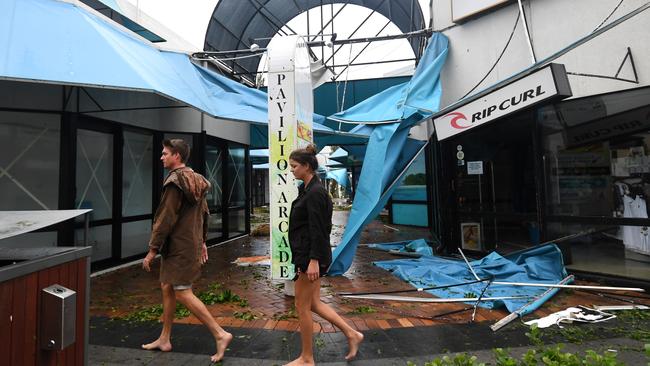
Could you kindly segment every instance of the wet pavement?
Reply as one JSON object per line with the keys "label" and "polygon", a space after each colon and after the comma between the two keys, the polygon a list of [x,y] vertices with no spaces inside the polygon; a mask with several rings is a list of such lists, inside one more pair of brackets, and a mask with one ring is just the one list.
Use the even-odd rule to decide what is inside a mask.
{"label": "wet pavement", "polygon": [[[486,324],[447,325],[401,329],[373,330],[364,332],[366,338],[355,360],[345,363],[344,358],[347,347],[344,336],[340,333],[322,333],[314,336],[315,359],[319,365],[399,365],[406,366],[409,361],[420,365],[446,355],[465,353],[477,356],[479,362],[494,362],[493,348],[508,348],[511,355],[520,355],[533,348],[524,333],[528,329],[518,323],[500,331],[498,335],[493,334]],[[95,329],[102,329],[101,336],[91,335],[90,365],[210,365],[209,355],[214,349],[211,336],[204,327],[196,325],[175,325],[173,339],[174,351],[168,353],[140,350],[140,339],[157,336],[160,328],[151,325],[117,322],[95,317],[92,323]],[[299,333],[258,329],[231,328],[234,338],[221,365],[282,365],[298,356],[300,348]],[[607,350],[616,352],[619,360],[625,365],[643,365],[646,359],[642,352],[644,343],[634,339],[614,337],[613,333],[608,334],[605,328],[588,325],[584,328],[598,334],[600,338],[566,344],[564,351],[584,353],[587,349],[602,353]]]}
{"label": "wet pavement", "polygon": [[[433,356],[450,352],[486,352],[494,347],[530,347],[525,334],[527,329],[517,322],[493,334],[488,326],[508,313],[504,310],[478,309],[475,323],[470,323],[471,310],[443,316],[436,315],[467,308],[467,304],[432,304],[346,299],[335,295],[341,292],[356,292],[411,289],[410,285],[381,269],[372,265],[372,261],[399,258],[390,254],[360,246],[352,267],[345,276],[324,278],[321,293],[322,299],[350,321],[351,326],[365,333],[366,339],[354,364],[364,364],[372,360],[382,360],[372,365],[406,364],[407,360],[430,361]],[[230,263],[240,257],[268,255],[268,236],[238,239],[209,249],[210,260],[204,268],[201,280],[194,285],[195,293],[206,293],[214,284],[219,284],[218,291],[228,290],[239,297],[239,301],[212,304],[207,307],[219,323],[235,335],[224,364],[263,365],[283,364],[299,354],[299,335],[292,298],[284,295],[281,282],[268,280],[268,266],[243,267]],[[139,351],[140,344],[155,340],[162,326],[156,321],[137,321],[136,315],[161,303],[161,297],[157,278],[158,262],[151,273],[145,273],[138,264],[93,277],[91,283],[91,364],[158,365],[210,364],[207,355],[214,351],[214,344],[207,330],[192,315],[176,318],[173,333],[174,353]],[[326,321],[314,315],[315,349],[317,362],[341,362],[347,348],[344,336]],[[392,225],[387,226],[377,219],[365,228],[360,243],[388,242],[429,237],[428,229]],[[530,317],[540,317],[576,304],[622,304],[614,300],[583,293],[562,291]],[[348,211],[335,211],[332,244],[339,244],[347,217]],[[621,334],[599,330],[598,334],[608,341],[593,339],[605,344]],[[408,296],[431,296],[417,293]]]}

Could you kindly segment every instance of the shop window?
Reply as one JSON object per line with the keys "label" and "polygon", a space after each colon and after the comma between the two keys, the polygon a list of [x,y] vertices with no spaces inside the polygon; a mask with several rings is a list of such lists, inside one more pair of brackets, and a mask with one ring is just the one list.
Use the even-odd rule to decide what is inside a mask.
{"label": "shop window", "polygon": [[149,133],[140,133],[124,131],[123,156],[122,161],[123,171],[122,194],[122,215],[125,217],[152,214],[152,188],[153,166],[152,154],[154,154],[153,149],[153,136]]}
{"label": "shop window", "polygon": [[[113,134],[89,130],[79,129],[77,135],[76,178],[76,188],[75,209],[93,209],[90,215],[92,220],[110,219],[113,215]],[[80,217],[78,221],[84,221]]]}
{"label": "shop window", "polygon": [[231,145],[228,149],[228,191],[226,196],[228,200],[228,230],[230,237],[241,235],[246,232],[246,201],[247,197],[246,182],[246,170],[245,159],[246,149],[243,147],[239,147]]}
{"label": "shop window", "polygon": [[208,239],[219,238],[223,237],[223,164],[225,153],[225,148],[217,145],[210,144],[206,144],[205,151],[205,176],[211,185],[206,197],[210,212],[210,216],[208,226]]}
{"label": "shop window", "polygon": [[264,206],[269,204],[268,169],[255,169],[254,167],[252,174],[253,187],[252,188],[252,195],[253,207],[259,207]]}
{"label": "shop window", "polygon": [[420,226],[424,227],[428,226],[427,197],[425,158],[425,154],[421,153],[405,173],[404,178],[401,184],[394,192],[392,196],[391,210],[392,214],[392,223],[396,224],[407,225]]}
{"label": "shop window", "polygon": [[[101,226],[91,227],[88,232],[88,241],[87,245],[92,247],[92,261],[95,262],[100,260],[109,259],[112,257],[112,225],[105,225]],[[75,232],[75,245],[80,246],[84,245],[84,229],[77,229]]]}
{"label": "shop window", "polygon": [[147,244],[149,241],[151,235],[152,219],[132,222],[122,224],[122,238],[121,242],[122,246],[121,254],[121,258],[127,258],[136,255],[145,253],[148,249]]}
{"label": "shop window", "polygon": [[552,238],[574,236],[576,237],[560,242],[558,245],[562,251],[565,264],[569,270],[575,270],[647,280],[650,276],[650,265],[648,256],[628,249],[626,245],[622,245],[623,237],[625,228],[635,229],[641,231],[643,227],[637,226],[596,225],[566,222],[549,222],[547,226],[547,234]]}
{"label": "shop window", "polygon": [[546,180],[546,195],[547,213],[554,215],[625,217],[647,217],[647,212],[631,214],[625,210],[626,201],[640,198],[644,200],[650,195],[650,103],[650,87],[633,91],[579,99],[540,110],[540,118],[542,126],[544,153],[543,158]]}
{"label": "shop window", "polygon": [[5,112],[0,112],[0,144],[3,152],[0,156],[0,210],[47,210],[58,209],[60,137],[60,116],[52,114]]}
{"label": "shop window", "polygon": [[553,221],[553,216],[592,217],[602,217],[616,226],[617,219],[637,219],[638,225],[617,225],[609,237],[623,244],[626,251],[641,254],[650,263],[650,234],[647,223],[648,213],[647,201],[650,196],[650,87],[574,100],[541,109],[539,116],[543,133],[546,211]]}

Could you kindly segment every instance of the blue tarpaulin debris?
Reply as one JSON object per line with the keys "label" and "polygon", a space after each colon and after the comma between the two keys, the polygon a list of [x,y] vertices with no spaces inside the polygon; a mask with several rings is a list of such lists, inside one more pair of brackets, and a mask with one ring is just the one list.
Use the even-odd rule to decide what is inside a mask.
{"label": "blue tarpaulin debris", "polygon": [[387,202],[403,175],[425,143],[420,141],[408,138],[410,128],[430,116],[431,111],[436,111],[439,107],[442,90],[439,75],[447,56],[448,40],[443,34],[435,33],[431,38],[414,75],[409,82],[388,89],[342,112],[329,117],[337,121],[373,124],[354,130],[358,133],[362,130],[369,132],[370,136],[352,208],[342,240],[333,253],[333,262],[328,271],[329,275],[340,275],[346,272],[351,266],[361,232],[364,226],[376,217]]}
{"label": "blue tarpaulin debris", "polygon": [[326,176],[327,179],[333,179],[340,185],[345,188],[349,187],[348,186],[348,176],[347,169],[343,168],[339,169],[335,169],[327,171]]}
{"label": "blue tarpaulin debris", "polygon": [[448,50],[448,38],[441,33],[434,33],[431,37],[426,48],[412,77],[409,81],[389,88],[343,111],[327,118],[338,122],[364,124],[376,124],[405,121],[417,113],[423,116],[430,115],[438,110],[439,102],[442,92],[439,77],[441,69],[445,62]]}
{"label": "blue tarpaulin debris", "polygon": [[423,255],[432,256],[433,252],[431,246],[423,239],[417,239],[419,240],[397,242],[389,243],[373,244],[369,244],[368,247],[382,250],[387,251],[396,251],[408,253],[417,253]]}
{"label": "blue tarpaulin debris", "polygon": [[[251,123],[251,147],[267,147],[268,113],[267,93],[247,87],[192,62],[187,54],[161,50],[102,16],[75,3],[50,0],[2,0],[0,4],[0,59],[0,79],[93,87],[114,91],[128,91],[157,94],[166,105],[179,103],[196,109],[214,117]],[[322,146],[333,144],[365,143],[367,136],[335,131],[319,123],[326,119],[314,113],[314,134],[316,143]],[[106,1],[107,6],[114,7],[115,1]]]}
{"label": "blue tarpaulin debris", "polygon": [[331,275],[340,275],[346,272],[352,263],[363,227],[375,218],[387,203],[393,191],[398,185],[394,184],[401,176],[412,159],[420,150],[425,143],[417,140],[407,139],[409,128],[400,128],[399,124],[377,125],[369,143],[349,218],[341,243],[336,248],[333,253],[333,261],[328,272]]}
{"label": "blue tarpaulin debris", "polygon": [[[492,278],[496,281],[530,283],[541,283],[556,284],[567,276],[561,252],[555,243],[515,252],[504,256],[493,252],[481,259],[470,262],[474,270],[480,278]],[[398,277],[418,288],[450,285],[475,280],[467,265],[463,260],[459,260],[434,256],[423,256],[416,259],[401,259],[375,262],[374,264],[391,272]],[[525,296],[529,298],[482,302],[478,305],[488,308],[496,308],[504,306],[511,312],[516,310],[528,303],[531,299],[544,293],[548,289],[537,287],[525,287],[505,285],[491,284],[485,293],[483,297],[520,296]],[[432,295],[445,298],[470,297],[477,297],[481,292],[488,282],[436,290],[428,290]],[[533,311],[543,303],[539,302],[536,307],[528,307],[524,315]],[[551,296],[557,292],[556,288],[551,290]]]}

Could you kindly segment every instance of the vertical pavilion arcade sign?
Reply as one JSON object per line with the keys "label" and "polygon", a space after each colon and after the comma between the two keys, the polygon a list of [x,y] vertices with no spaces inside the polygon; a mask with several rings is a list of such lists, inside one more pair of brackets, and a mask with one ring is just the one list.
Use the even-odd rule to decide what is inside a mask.
{"label": "vertical pavilion arcade sign", "polygon": [[298,194],[296,181],[290,171],[289,156],[294,149],[304,147],[313,142],[312,120],[313,116],[313,95],[308,47],[303,38],[299,36],[285,36],[273,41],[268,50],[268,99],[269,177],[270,199],[270,243],[271,279],[293,279],[294,269],[291,263],[291,254],[288,235],[289,219],[291,204]]}

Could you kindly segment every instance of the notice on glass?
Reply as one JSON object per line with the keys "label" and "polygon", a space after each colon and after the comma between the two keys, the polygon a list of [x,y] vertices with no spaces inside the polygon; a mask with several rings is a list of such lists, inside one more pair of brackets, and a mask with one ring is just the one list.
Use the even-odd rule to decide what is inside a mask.
{"label": "notice on glass", "polygon": [[470,175],[482,175],[483,173],[483,162],[481,161],[468,161],[467,164],[467,174]]}

